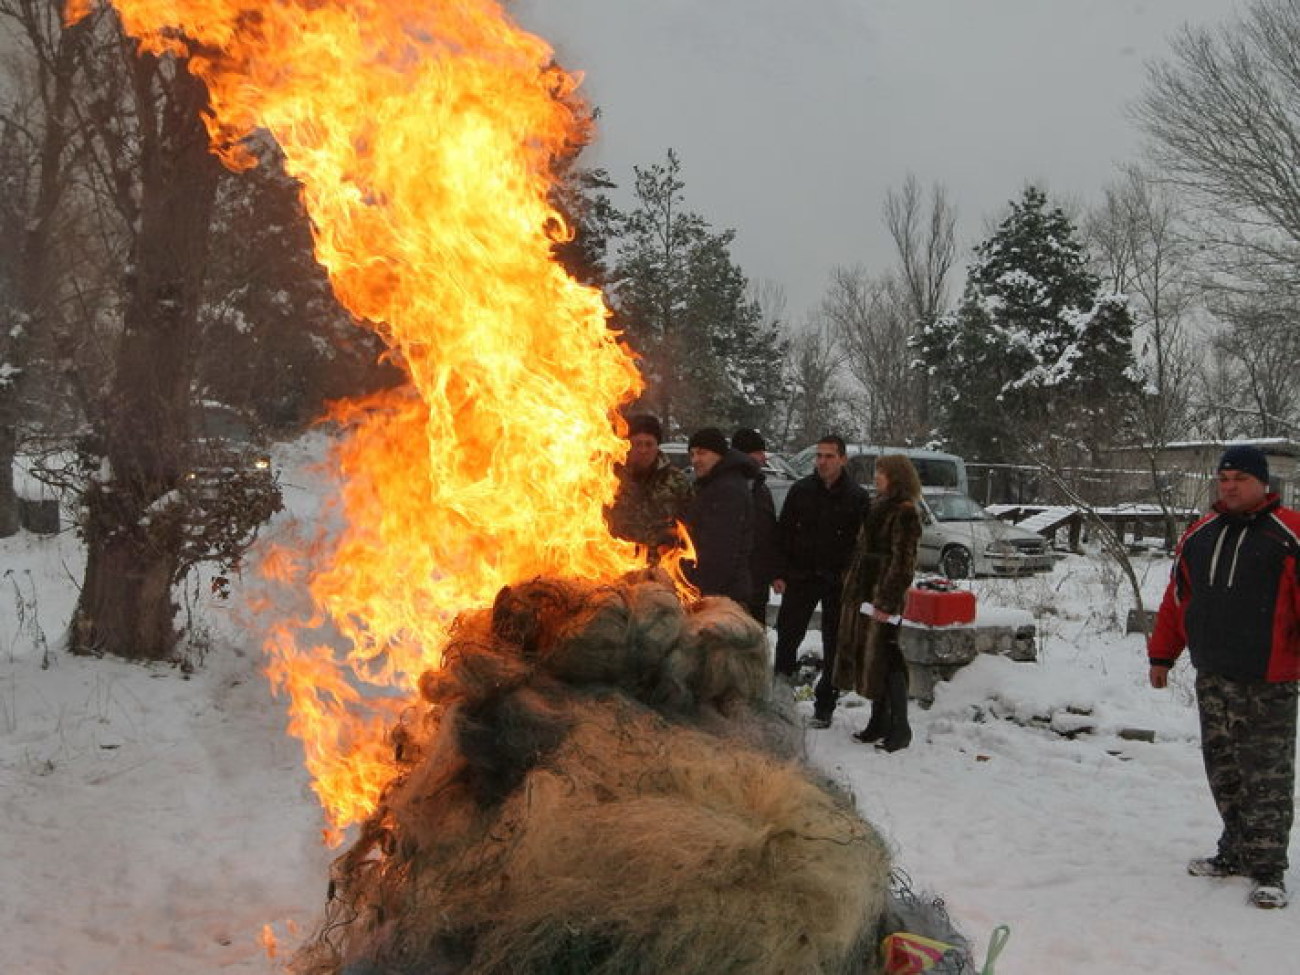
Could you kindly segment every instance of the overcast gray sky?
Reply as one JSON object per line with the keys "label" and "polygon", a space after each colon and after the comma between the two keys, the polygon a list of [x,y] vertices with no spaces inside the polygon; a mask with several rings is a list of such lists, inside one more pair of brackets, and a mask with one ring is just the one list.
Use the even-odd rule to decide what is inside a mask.
{"label": "overcast gray sky", "polygon": [[598,141],[588,160],[605,167],[624,188],[632,183],[632,166],[660,162],[670,146],[682,157],[688,205],[715,225],[737,229],[733,255],[753,281],[775,281],[786,290],[789,315],[799,320],[819,300],[833,266],[859,263],[880,269],[893,258],[879,214],[885,193],[912,171],[924,182],[942,182],[959,212],[960,258],[983,236],[987,222],[1032,179],[1059,199],[1095,201],[1117,164],[1137,158],[1141,137],[1124,113],[1143,88],[1145,62],[1166,53],[1168,37],[1185,23],[1222,24],[1241,6],[1233,0],[521,0],[512,8],[525,25],[551,41],[565,67],[585,72],[584,92],[602,112]]}

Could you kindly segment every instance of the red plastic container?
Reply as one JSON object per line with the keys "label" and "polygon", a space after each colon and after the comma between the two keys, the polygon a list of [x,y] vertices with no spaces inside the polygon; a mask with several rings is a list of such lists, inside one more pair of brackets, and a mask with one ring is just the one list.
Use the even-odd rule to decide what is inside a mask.
{"label": "red plastic container", "polygon": [[905,619],[930,626],[944,626],[972,622],[976,615],[976,601],[974,593],[966,590],[939,591],[927,589],[910,588],[908,592],[903,615]]}

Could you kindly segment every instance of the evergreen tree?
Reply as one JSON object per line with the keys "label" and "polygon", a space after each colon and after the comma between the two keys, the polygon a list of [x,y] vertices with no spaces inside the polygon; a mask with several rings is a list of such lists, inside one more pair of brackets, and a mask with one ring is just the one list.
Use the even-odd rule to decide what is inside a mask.
{"label": "evergreen tree", "polygon": [[668,429],[677,432],[705,425],[771,427],[781,388],[781,367],[786,345],[775,323],[764,322],[760,304],[749,296],[748,280],[729,254],[735,231],[714,232],[702,216],[685,209],[680,160],[670,149],[665,163],[635,170],[636,208],[624,216],[609,291],[616,322],[639,357],[647,386],[641,405],[659,415]]}
{"label": "evergreen tree", "polygon": [[553,195],[553,202],[566,220],[569,237],[558,242],[554,249],[557,260],[576,281],[597,287],[604,287],[609,275],[608,254],[613,238],[617,235],[620,216],[607,192],[617,188],[605,169],[579,167],[565,160],[557,169],[558,180]]}
{"label": "evergreen tree", "polygon": [[255,146],[260,164],[244,173],[221,173],[214,205],[211,242],[200,306],[200,327],[194,385],[200,399],[214,399],[255,414],[263,424],[276,431],[293,430],[324,414],[327,402],[397,382],[401,374],[382,360],[383,345],[375,333],[355,322],[334,296],[325,272],[314,257],[308,219],[299,196],[299,184],[285,173],[279,148],[269,142]]}
{"label": "evergreen tree", "polygon": [[1119,433],[1137,387],[1131,342],[1132,322],[1123,296],[1105,294],[1097,277],[1089,271],[1074,225],[1059,207],[1049,207],[1046,195],[1031,186],[992,236],[977,247],[959,309],[922,328],[915,342],[922,363],[938,385],[942,429],[952,448],[985,462],[1010,462],[1033,458],[1060,464],[1095,462],[1099,450]]}

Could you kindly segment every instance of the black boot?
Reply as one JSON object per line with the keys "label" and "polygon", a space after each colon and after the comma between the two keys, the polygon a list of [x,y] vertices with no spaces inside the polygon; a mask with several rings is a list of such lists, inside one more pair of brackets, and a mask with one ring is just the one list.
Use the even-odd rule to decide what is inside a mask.
{"label": "black boot", "polygon": [[887,680],[885,700],[889,703],[889,716],[887,729],[882,740],[878,742],[876,747],[888,752],[894,752],[908,747],[912,739],[912,734],[907,716],[908,698],[908,688],[907,675],[905,669],[895,669],[890,671]]}
{"label": "black boot", "polygon": [[875,742],[883,738],[889,728],[889,706],[888,697],[885,696],[877,700],[873,700],[871,716],[866,726],[852,736],[855,740],[865,743]]}

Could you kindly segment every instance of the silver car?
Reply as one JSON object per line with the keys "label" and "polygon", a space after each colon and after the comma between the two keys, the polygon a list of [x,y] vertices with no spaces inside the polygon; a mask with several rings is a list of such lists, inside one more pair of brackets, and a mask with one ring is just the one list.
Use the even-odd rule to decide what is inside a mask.
{"label": "silver car", "polygon": [[923,529],[918,554],[919,568],[938,572],[950,578],[957,579],[980,575],[1016,575],[1050,570],[1055,560],[1044,537],[995,518],[972,499],[960,492],[926,490],[923,495],[922,514]]}

